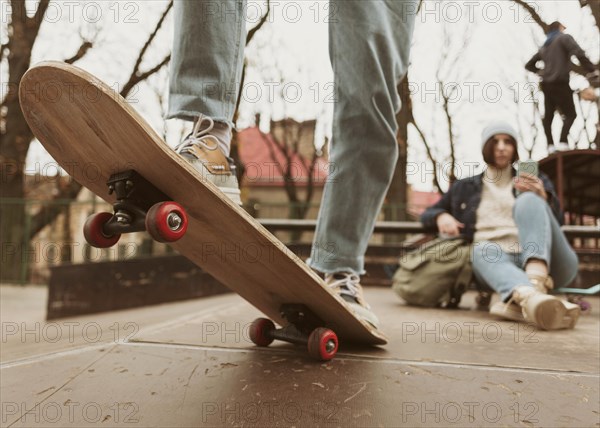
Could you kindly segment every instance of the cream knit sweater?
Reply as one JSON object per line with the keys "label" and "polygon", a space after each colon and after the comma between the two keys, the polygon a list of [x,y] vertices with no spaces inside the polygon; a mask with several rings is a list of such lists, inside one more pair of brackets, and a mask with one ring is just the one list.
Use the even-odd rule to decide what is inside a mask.
{"label": "cream knit sweater", "polygon": [[513,208],[515,199],[512,193],[513,188],[512,179],[512,165],[502,170],[489,165],[483,175],[481,201],[476,214],[476,219],[474,242],[489,241],[497,243],[504,251],[513,253],[520,251],[518,239],[518,230],[513,219]]}

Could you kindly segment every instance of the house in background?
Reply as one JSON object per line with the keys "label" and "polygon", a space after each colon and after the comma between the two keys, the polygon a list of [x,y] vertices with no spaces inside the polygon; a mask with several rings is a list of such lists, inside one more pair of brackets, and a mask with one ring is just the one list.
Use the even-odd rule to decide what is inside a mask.
{"label": "house in background", "polygon": [[[327,143],[320,152],[316,152],[314,138],[316,121],[297,122],[292,119],[287,119],[282,121],[270,123],[272,128],[269,134],[262,133],[256,126],[245,129],[238,133],[238,139],[240,160],[244,164],[245,172],[241,185],[244,204],[255,217],[270,218],[290,218],[288,207],[290,200],[283,172],[287,166],[291,170],[289,187],[294,186],[299,200],[306,201],[306,194],[310,186],[313,186],[313,193],[306,219],[316,219],[328,171],[328,160]],[[439,200],[440,194],[436,192],[413,191],[409,187],[408,196],[408,213],[415,221],[425,209]],[[313,173],[309,177],[308,168],[314,155],[316,155]]]}
{"label": "house in background", "polygon": [[271,122],[271,129],[269,133],[263,133],[257,126],[245,129],[238,133],[238,147],[240,160],[244,169],[244,175],[241,182],[242,198],[245,205],[254,217],[271,218],[303,218],[312,219],[316,218],[324,186],[327,179],[328,167],[327,144],[321,149],[315,148],[315,131],[316,121],[298,122],[292,119],[286,119],[281,121]]}

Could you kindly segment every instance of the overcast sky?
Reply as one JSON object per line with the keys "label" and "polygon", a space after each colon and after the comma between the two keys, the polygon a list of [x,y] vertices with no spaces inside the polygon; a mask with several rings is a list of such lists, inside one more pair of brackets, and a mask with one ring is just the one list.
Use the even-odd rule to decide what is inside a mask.
{"label": "overcast sky", "polygon": [[[447,131],[436,83],[436,71],[440,69],[441,52],[448,52],[450,60],[458,55],[457,66],[441,68],[442,78],[458,87],[451,110],[454,115],[458,157],[463,164],[471,165],[481,161],[479,133],[487,121],[499,118],[508,119],[521,128],[526,145],[533,144],[528,127],[533,110],[528,93],[528,82],[536,82],[536,78],[526,73],[523,66],[545,39],[542,31],[521,8],[508,1],[447,1],[426,1],[417,20],[409,73],[412,86],[415,117],[442,160],[449,153]],[[258,34],[246,53],[251,64],[245,89],[239,127],[250,126],[256,112],[279,119],[285,114],[300,120],[319,118],[318,140],[330,132],[332,106],[330,102],[332,75],[328,57],[327,24],[328,3],[321,1],[282,1],[275,2],[270,21]],[[95,74],[117,89],[123,84],[131,69],[138,51],[166,5],[167,1],[155,0],[146,2],[126,1],[52,2],[33,52],[33,63],[48,59],[64,59],[73,55],[80,43],[79,33],[89,36],[97,32],[96,47],[77,65]],[[599,40],[592,16],[572,0],[557,1],[545,0],[532,2],[546,21],[561,20],[594,62],[598,62]],[[167,95],[167,69],[133,92],[130,101],[161,135],[166,128],[156,92]],[[426,173],[423,144],[412,129],[409,138],[409,160],[417,165],[420,172],[408,178],[418,189],[431,188],[431,175]],[[171,13],[144,65],[149,66],[164,56],[171,47],[173,26]],[[276,80],[278,72],[283,76],[288,103],[269,101],[269,82]],[[34,144],[28,157],[29,169],[34,171],[37,163],[42,164],[49,159],[39,144]],[[176,145],[182,131],[178,121],[168,121],[166,127],[169,144]],[[247,14],[248,28],[253,26],[265,2],[251,2]],[[545,156],[545,139],[540,135],[533,156],[537,159]],[[1,5],[3,42],[5,38],[8,2],[3,0]],[[585,79],[576,78],[570,83],[574,89],[586,87]],[[580,117],[571,131],[576,135],[582,128]],[[450,37],[450,45],[444,45],[444,30]],[[463,46],[466,35],[470,35],[469,42]],[[38,2],[27,2],[32,8]],[[592,115],[596,112],[588,105]]]}

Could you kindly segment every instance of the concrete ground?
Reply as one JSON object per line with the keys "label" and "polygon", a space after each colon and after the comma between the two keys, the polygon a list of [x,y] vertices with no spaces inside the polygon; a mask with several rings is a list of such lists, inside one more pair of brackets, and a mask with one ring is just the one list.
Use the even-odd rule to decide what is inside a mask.
{"label": "concrete ground", "polygon": [[0,354],[0,382],[1,426],[126,426],[153,427],[210,426],[538,426],[600,427],[600,298],[589,298],[594,310],[583,316],[574,331],[540,332],[527,325],[493,319],[486,313],[468,309],[475,297],[469,293],[462,301],[467,310],[430,310],[405,307],[389,289],[369,288],[366,296],[378,314],[391,343],[378,349],[342,346],[335,360],[325,363],[313,362],[302,348],[278,342],[267,348],[257,348],[248,340],[248,323],[261,314],[235,294],[48,322],[44,322],[45,289],[38,287],[0,287],[2,334]]}

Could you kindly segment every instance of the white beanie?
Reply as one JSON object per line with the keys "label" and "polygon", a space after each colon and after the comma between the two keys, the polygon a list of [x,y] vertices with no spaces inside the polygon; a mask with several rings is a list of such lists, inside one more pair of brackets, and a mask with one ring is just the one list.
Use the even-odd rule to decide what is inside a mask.
{"label": "white beanie", "polygon": [[489,139],[498,134],[506,134],[510,136],[517,142],[518,140],[517,133],[513,127],[509,123],[502,121],[497,121],[489,124],[482,132],[481,145],[482,151]]}

